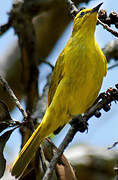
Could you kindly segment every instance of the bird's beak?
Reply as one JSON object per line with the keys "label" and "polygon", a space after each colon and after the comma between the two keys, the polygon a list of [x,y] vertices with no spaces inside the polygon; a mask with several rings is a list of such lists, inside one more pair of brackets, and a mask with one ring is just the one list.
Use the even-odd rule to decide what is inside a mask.
{"label": "bird's beak", "polygon": [[100,7],[103,3],[104,2],[101,3],[92,9],[91,13],[98,12]]}

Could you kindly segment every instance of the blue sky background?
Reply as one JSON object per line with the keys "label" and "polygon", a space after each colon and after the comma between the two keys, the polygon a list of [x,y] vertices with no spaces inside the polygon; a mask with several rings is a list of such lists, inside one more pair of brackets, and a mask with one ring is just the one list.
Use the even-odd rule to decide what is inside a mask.
{"label": "blue sky background", "polygon": [[[83,133],[85,134],[78,133],[74,139],[70,146],[74,143],[78,144],[82,143],[86,143],[95,146],[101,146],[106,148],[112,144],[112,143],[118,139],[118,105],[112,102],[112,106],[110,111],[106,113],[103,112],[101,118],[98,119],[94,117],[89,122],[89,129],[88,133]],[[55,64],[55,62],[62,49],[63,49],[70,36],[72,29],[72,23],[70,23],[66,30],[56,44],[55,47],[47,59],[49,61]],[[20,147],[20,136],[18,132],[18,130],[16,130],[12,135],[6,147],[6,154],[5,152],[6,157],[10,160],[16,157]],[[1,37],[0,38],[0,60],[1,62],[3,58],[5,54],[5,53],[14,42],[15,40],[16,42],[17,37],[14,33],[13,29],[11,29]],[[101,48],[105,46],[109,41],[116,39],[114,36],[105,30],[99,25],[96,29],[96,34],[95,32],[96,39]],[[105,91],[108,87],[112,86],[116,83],[118,82],[118,68],[114,68],[113,70],[109,70],[107,74],[107,76],[104,80],[103,85],[101,91]],[[12,6],[12,0],[6,0],[0,2],[0,25],[6,23],[8,18],[7,12],[9,12],[9,11]],[[117,11],[118,13],[118,1],[116,0],[103,0],[104,4],[102,6],[103,9],[106,9],[109,14],[112,11]],[[46,65],[42,65],[40,68],[41,72],[40,79],[39,78],[40,85],[39,85],[42,90],[45,83],[46,83],[45,79],[46,75],[50,70],[50,69],[51,68]],[[59,145],[63,138],[69,126],[68,124],[67,127],[63,129],[61,133],[55,137],[55,141],[57,145]],[[12,112],[12,116],[14,119],[21,120],[22,117],[20,112],[16,109]],[[96,0],[92,1],[87,5],[83,4],[85,6],[91,8],[89,7],[93,7],[102,1],[97,0],[95,1]],[[108,66],[115,64],[113,60]]]}

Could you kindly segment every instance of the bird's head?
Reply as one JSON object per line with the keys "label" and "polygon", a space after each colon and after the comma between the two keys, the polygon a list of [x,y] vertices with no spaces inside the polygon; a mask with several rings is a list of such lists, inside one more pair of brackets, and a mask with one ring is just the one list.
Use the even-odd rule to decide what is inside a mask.
{"label": "bird's head", "polygon": [[101,3],[95,7],[91,9],[83,9],[80,11],[79,12],[74,19],[73,26],[73,30],[74,32],[78,31],[82,30],[81,31],[85,30],[89,31],[88,30],[92,31],[92,29],[94,33],[96,25],[98,15],[98,11],[100,7],[103,3]]}

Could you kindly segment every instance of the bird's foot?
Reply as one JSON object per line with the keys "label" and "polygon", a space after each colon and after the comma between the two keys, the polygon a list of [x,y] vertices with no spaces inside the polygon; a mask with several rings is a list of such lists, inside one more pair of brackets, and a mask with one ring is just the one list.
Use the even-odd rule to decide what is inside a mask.
{"label": "bird's foot", "polygon": [[75,117],[70,121],[70,125],[76,129],[78,129],[78,131],[82,132],[82,133],[86,131],[86,129],[88,133],[88,125],[87,121],[84,120],[82,116],[83,115],[79,115]]}

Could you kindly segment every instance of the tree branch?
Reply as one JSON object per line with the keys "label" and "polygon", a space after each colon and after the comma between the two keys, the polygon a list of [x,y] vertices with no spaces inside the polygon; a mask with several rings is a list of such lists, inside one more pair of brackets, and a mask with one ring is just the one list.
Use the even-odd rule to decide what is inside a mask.
{"label": "tree branch", "polygon": [[[36,60],[37,66],[41,64],[39,57],[43,59],[45,59],[49,54],[54,46],[56,42],[62,34],[69,23],[71,19],[68,15],[67,8],[65,3],[64,0],[44,0],[46,1],[40,0],[28,0],[30,1],[26,1],[25,0],[25,5],[23,5],[24,11],[22,11],[22,16],[28,12],[30,14],[28,15],[32,17],[32,22],[34,26],[36,34],[36,46],[37,56]],[[17,42],[13,42],[13,43],[5,52],[3,57],[3,61],[1,61],[0,66],[0,70],[5,76],[5,78],[13,90],[14,89],[15,89],[15,93],[19,100],[23,98],[26,93],[24,89],[22,81],[22,77],[21,64],[19,60],[21,56],[20,55],[19,47],[17,46]],[[0,93],[2,98],[8,106],[9,107],[10,111],[14,109],[14,104],[4,92],[0,87]],[[10,17],[13,16],[12,17],[12,23],[15,18],[15,14],[12,16],[12,9],[13,11],[21,2],[21,6],[24,2],[24,1],[19,0],[15,0],[12,8],[9,14]],[[19,17],[19,25],[23,26],[22,22],[20,20],[20,15]],[[83,0],[81,2],[87,3],[91,0]],[[78,0],[73,1],[79,4]]]}
{"label": "tree branch", "polygon": [[0,36],[4,34],[8,29],[9,31],[9,29],[11,26],[11,21],[9,21],[5,24],[0,26]]}
{"label": "tree branch", "polygon": [[112,29],[106,24],[105,24],[101,21],[98,19],[98,23],[102,25],[107,31],[112,33],[115,37],[118,37],[118,32]]}
{"label": "tree branch", "polygon": [[57,162],[59,158],[63,153],[65,149],[68,145],[73,139],[78,130],[74,128],[73,129],[72,125],[65,137],[63,141],[60,145],[52,159],[46,172],[44,178],[43,176],[43,180],[50,180],[52,176],[53,171]]}
{"label": "tree branch", "polygon": [[116,141],[111,145],[113,146],[109,146],[108,149],[112,149],[114,147],[118,144],[118,141]]}
{"label": "tree branch", "polygon": [[104,107],[110,106],[112,101],[118,101],[118,84],[116,84],[116,89],[114,88],[110,88],[104,93],[100,94],[100,96],[99,96],[97,101],[96,102],[82,117],[80,116],[78,116],[78,122],[80,122],[80,124],[78,123],[73,126],[71,126],[64,139],[60,145],[57,151],[52,159],[46,172],[44,176],[43,180],[50,180],[52,176],[53,171],[58,160],[60,156],[61,156],[65,149],[68,145],[73,139],[75,135],[79,130],[80,132],[81,127],[76,125],[79,125],[77,124],[81,125],[82,119],[84,120],[82,121],[87,123],[87,122],[91,117],[95,115],[96,117],[96,111],[101,111],[99,110],[104,109],[106,111],[110,110]]}
{"label": "tree branch", "polygon": [[45,60],[41,59],[42,63],[46,64],[50,66],[53,71],[54,67],[50,62],[49,62]]}
{"label": "tree branch", "polygon": [[77,7],[75,6],[74,2],[73,2],[70,0],[65,0],[66,3],[68,7],[68,10],[72,18],[74,19],[77,14],[79,11]]}
{"label": "tree branch", "polygon": [[115,64],[107,68],[107,70],[110,70],[118,66],[118,63]]}
{"label": "tree branch", "polygon": [[7,90],[7,91],[9,94],[11,98],[16,105],[23,115],[25,119],[28,117],[27,113],[26,112],[22,106],[19,101],[10,87],[5,79],[1,76],[0,77],[0,82],[4,89]]}
{"label": "tree branch", "polygon": [[[118,14],[114,12],[110,13],[109,18],[107,16],[107,12],[104,10],[100,10],[99,13],[97,23],[102,25],[107,31],[111,32],[114,36],[118,37],[118,32],[110,28],[108,25],[112,24],[116,24],[115,25],[117,28]],[[65,0],[68,6],[68,8],[69,12],[73,19],[74,19],[76,15],[79,11],[79,10],[74,4],[71,0]]]}
{"label": "tree branch", "polygon": [[116,175],[114,180],[118,180],[118,162],[117,160],[115,167],[114,166],[114,171]]}

